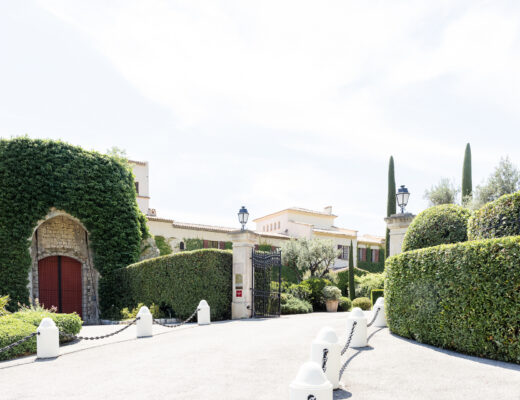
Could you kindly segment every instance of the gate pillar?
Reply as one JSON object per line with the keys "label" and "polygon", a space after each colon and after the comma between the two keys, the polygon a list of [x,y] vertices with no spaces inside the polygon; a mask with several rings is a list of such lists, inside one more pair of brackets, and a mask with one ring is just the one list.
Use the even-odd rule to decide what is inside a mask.
{"label": "gate pillar", "polygon": [[252,251],[259,235],[252,231],[245,230],[239,231],[231,232],[233,247],[233,261],[232,300],[231,310],[232,314],[232,319],[237,319],[250,318],[252,315],[252,300],[253,302],[252,291],[253,280],[252,271]]}

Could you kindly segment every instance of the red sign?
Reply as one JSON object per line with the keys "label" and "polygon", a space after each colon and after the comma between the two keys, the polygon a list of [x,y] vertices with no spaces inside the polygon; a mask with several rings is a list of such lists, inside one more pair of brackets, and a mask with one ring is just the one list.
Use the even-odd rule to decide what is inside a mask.
{"label": "red sign", "polygon": [[236,297],[242,297],[242,290],[236,290]]}

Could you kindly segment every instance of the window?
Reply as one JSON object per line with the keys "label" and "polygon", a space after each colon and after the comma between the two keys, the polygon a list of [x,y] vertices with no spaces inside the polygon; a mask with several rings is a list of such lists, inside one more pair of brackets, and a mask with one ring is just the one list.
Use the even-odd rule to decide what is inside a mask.
{"label": "window", "polygon": [[278,221],[278,227],[276,228],[280,229],[280,221]]}
{"label": "window", "polygon": [[349,246],[338,245],[338,250],[340,250],[340,252],[339,259],[346,260],[348,261],[349,257]]}
{"label": "window", "polygon": [[181,241],[179,245],[179,249],[182,251],[185,249],[184,244],[185,243]]}
{"label": "window", "polygon": [[376,263],[379,262],[379,249],[372,249],[372,262]]}
{"label": "window", "polygon": [[134,182],[135,186],[136,193],[139,195],[139,182]]}
{"label": "window", "polygon": [[219,242],[217,241],[209,241],[208,244],[208,248],[213,248],[218,249],[219,247]]}

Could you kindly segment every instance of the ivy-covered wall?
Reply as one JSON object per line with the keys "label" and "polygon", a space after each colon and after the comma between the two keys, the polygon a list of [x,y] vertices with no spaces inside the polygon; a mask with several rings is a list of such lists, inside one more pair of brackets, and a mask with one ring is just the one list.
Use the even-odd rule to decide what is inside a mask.
{"label": "ivy-covered wall", "polygon": [[119,159],[90,151],[58,141],[38,140],[22,137],[8,140],[0,140],[0,294],[8,294],[12,297],[11,306],[28,301],[28,276],[31,260],[29,249],[31,237],[38,221],[44,218],[52,207],[66,212],[81,221],[88,231],[94,259],[94,266],[102,276],[100,283],[100,308],[103,315],[110,307],[114,293],[109,277],[111,271],[128,265],[138,260],[141,239],[147,235],[146,219],[137,207],[133,175],[129,167]]}

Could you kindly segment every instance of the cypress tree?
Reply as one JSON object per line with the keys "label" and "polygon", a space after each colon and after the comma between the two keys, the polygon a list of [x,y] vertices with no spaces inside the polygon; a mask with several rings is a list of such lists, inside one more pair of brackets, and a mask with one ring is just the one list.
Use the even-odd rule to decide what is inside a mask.
{"label": "cypress tree", "polygon": [[[387,218],[391,215],[396,213],[396,200],[395,198],[396,192],[395,176],[394,169],[394,163],[393,156],[391,156],[389,161],[388,176],[388,186],[387,209]],[[385,244],[386,248],[385,254],[385,258],[389,256],[390,236],[389,230],[387,227],[386,231],[386,235]]]}
{"label": "cypress tree", "polygon": [[355,300],[355,294],[354,273],[353,252],[353,244],[351,239],[349,250],[349,275],[348,273],[349,281],[349,296],[351,300]]}
{"label": "cypress tree", "polygon": [[463,166],[462,187],[462,199],[464,202],[464,197],[471,196],[472,192],[472,179],[471,150],[470,145],[471,144],[467,143],[465,151]]}

